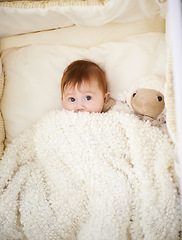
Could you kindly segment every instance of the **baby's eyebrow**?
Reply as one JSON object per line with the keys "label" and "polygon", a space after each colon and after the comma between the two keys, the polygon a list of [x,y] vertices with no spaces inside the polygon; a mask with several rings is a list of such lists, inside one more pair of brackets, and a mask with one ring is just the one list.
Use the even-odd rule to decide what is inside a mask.
{"label": "baby's eyebrow", "polygon": [[69,93],[64,94],[65,96],[66,97],[75,95],[71,92]]}
{"label": "baby's eyebrow", "polygon": [[92,91],[84,91],[86,92],[82,92],[87,95],[88,94],[94,94],[94,92]]}
{"label": "baby's eyebrow", "polygon": [[92,91],[88,91],[85,93],[95,93]]}

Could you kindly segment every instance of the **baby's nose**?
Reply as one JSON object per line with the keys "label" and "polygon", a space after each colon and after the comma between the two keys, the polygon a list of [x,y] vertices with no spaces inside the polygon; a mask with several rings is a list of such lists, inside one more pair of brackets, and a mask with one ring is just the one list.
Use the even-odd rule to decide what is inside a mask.
{"label": "baby's nose", "polygon": [[78,101],[76,107],[76,111],[74,112],[85,111],[85,106],[83,102],[82,101]]}

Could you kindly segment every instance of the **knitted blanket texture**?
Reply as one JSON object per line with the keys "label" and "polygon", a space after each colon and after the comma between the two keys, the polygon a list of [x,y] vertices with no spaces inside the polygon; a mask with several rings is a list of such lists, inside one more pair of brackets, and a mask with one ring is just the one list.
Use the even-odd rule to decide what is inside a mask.
{"label": "knitted blanket texture", "polygon": [[143,122],[134,115],[120,111],[111,111],[101,114],[77,113],[55,110],[47,114],[31,128],[25,131],[8,146],[0,165],[0,239],[5,240],[25,239],[46,240],[50,239],[79,240],[106,240],[133,239],[137,240],[144,239],[149,240],[171,239],[179,240],[180,222],[180,205],[177,180],[174,168],[175,151],[174,146],[169,137],[161,132],[157,127],[151,126],[149,122]]}

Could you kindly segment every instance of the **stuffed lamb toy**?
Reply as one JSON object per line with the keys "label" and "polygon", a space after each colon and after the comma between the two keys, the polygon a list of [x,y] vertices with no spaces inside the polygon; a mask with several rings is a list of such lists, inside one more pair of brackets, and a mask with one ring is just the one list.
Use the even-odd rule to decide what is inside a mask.
{"label": "stuffed lamb toy", "polygon": [[141,83],[137,86],[133,86],[130,90],[124,92],[118,96],[118,101],[113,100],[115,99],[110,99],[104,106],[103,112],[110,110],[119,111],[121,110],[128,113],[135,114],[141,120],[150,122],[152,126],[156,126],[164,133],[168,133],[166,125],[166,114],[164,94],[164,79],[158,76],[150,76],[142,79]]}

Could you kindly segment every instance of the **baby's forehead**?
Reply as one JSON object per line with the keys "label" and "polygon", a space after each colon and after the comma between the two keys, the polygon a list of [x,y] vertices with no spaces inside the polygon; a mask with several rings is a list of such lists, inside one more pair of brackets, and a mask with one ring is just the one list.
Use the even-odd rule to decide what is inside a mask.
{"label": "baby's forehead", "polygon": [[93,88],[96,87],[98,88],[99,86],[98,81],[93,79],[91,80],[86,80],[86,81],[84,80],[80,82],[69,82],[69,83],[65,85],[64,90],[67,91],[74,91],[75,89],[81,91],[85,91]]}

